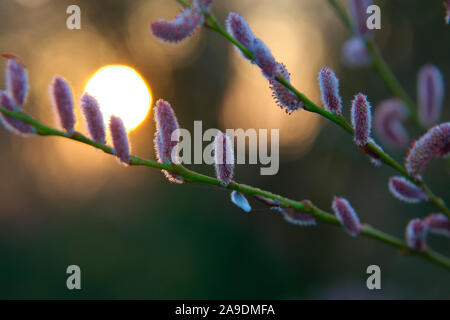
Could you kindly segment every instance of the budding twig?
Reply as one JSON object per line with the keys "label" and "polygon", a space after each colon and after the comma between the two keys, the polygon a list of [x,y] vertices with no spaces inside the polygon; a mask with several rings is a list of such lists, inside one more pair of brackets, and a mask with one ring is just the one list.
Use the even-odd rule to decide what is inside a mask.
{"label": "budding twig", "polygon": [[[175,174],[183,177],[185,182],[195,182],[204,183],[250,195],[256,195],[276,201],[282,207],[295,209],[310,214],[319,220],[325,223],[337,226],[341,225],[340,221],[334,215],[323,210],[315,206],[309,201],[295,201],[273,193],[254,187],[232,181],[229,185],[225,187],[220,180],[190,170],[180,165],[160,163],[155,161],[148,160],[131,154],[128,164],[131,166],[145,166],[169,171]],[[418,250],[414,248],[409,248],[406,242],[377,229],[367,224],[362,224],[361,234],[368,237],[384,243],[398,249],[403,253],[417,256],[442,266],[450,270],[450,259],[428,248],[424,250]],[[13,111],[0,107],[0,112],[6,115],[20,120],[31,125],[35,128],[37,134],[43,136],[57,136],[80,142],[101,150],[107,154],[115,155],[114,149],[106,145],[95,142],[84,135],[78,132],[69,133],[52,128],[41,123],[30,116],[20,111]]]}

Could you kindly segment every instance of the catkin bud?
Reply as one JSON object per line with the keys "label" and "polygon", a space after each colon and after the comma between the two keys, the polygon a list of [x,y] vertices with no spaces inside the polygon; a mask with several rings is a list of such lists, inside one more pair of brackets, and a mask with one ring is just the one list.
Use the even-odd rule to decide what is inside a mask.
{"label": "catkin bud", "polygon": [[418,74],[417,83],[418,106],[419,120],[423,126],[428,127],[438,122],[440,117],[444,95],[444,82],[443,77],[438,68],[432,65],[426,65],[420,69]]}
{"label": "catkin bud", "polygon": [[333,71],[327,67],[323,67],[319,73],[318,77],[321,93],[322,102],[323,102],[326,110],[330,112],[334,113],[338,115],[342,115],[342,105],[341,98],[339,94],[339,82]]}
{"label": "catkin bud", "polygon": [[25,68],[19,61],[17,57],[12,57],[7,60],[5,74],[6,90],[8,94],[12,99],[14,103],[15,108],[21,108],[25,102],[27,94],[28,88],[28,79],[27,74]]}
{"label": "catkin bud", "polygon": [[71,89],[69,85],[63,78],[59,76],[55,76],[50,84],[49,89],[49,93],[55,115],[59,120],[60,126],[70,133],[73,133],[74,129],[75,119],[74,112],[73,110],[74,106]]}
{"label": "catkin bud", "polygon": [[281,70],[280,69],[279,63],[277,63],[275,59],[272,55],[270,51],[264,43],[263,41],[258,38],[253,39],[253,52],[255,56],[255,60],[256,64],[260,67],[263,74],[268,80],[273,80],[278,74]]}
{"label": "catkin bud", "polygon": [[407,145],[409,138],[408,132],[401,122],[406,120],[408,116],[408,110],[404,103],[401,100],[392,98],[384,101],[376,108],[374,116],[374,127],[377,134],[385,143],[392,147],[402,148]]}
{"label": "catkin bud", "polygon": [[229,33],[240,43],[247,49],[251,52],[253,51],[254,36],[249,26],[245,20],[242,16],[234,12],[230,12],[226,20],[226,28]]}
{"label": "catkin bud", "polygon": [[343,63],[347,66],[351,68],[366,66],[370,63],[370,57],[365,45],[364,41],[359,37],[353,37],[345,42],[342,48],[342,57]]}
{"label": "catkin bud", "polygon": [[349,203],[346,199],[342,198],[335,197],[332,204],[332,208],[336,216],[346,231],[352,236],[356,236],[360,234],[362,230],[362,226],[361,225],[358,217],[356,213]]}
{"label": "catkin bud", "polygon": [[[272,90],[272,95],[275,100],[277,104],[280,108],[285,109],[286,113],[290,114],[295,111],[303,107],[303,105],[295,94],[284,86],[277,80],[274,79],[269,81],[271,90]],[[279,63],[280,75],[288,82],[290,82],[290,74],[287,70],[284,64]]]}
{"label": "catkin bud", "polygon": [[365,146],[369,142],[371,129],[371,107],[365,95],[360,93],[355,96],[355,98],[352,103],[351,115],[352,117],[352,122],[354,130],[354,139],[355,143],[359,146]]}
{"label": "catkin bud", "polygon": [[427,224],[429,232],[432,233],[442,235],[449,237],[450,237],[450,220],[443,214],[440,213],[436,214],[431,214],[424,219],[424,222]]}
{"label": "catkin bud", "polygon": [[359,36],[370,37],[372,32],[367,26],[367,20],[368,18],[367,9],[373,2],[369,0],[348,0],[349,6],[350,16],[352,21],[354,33]]}
{"label": "catkin bud", "polygon": [[233,176],[234,164],[234,155],[232,142],[229,137],[225,134],[219,131],[216,136],[214,141],[215,167],[216,174],[217,178],[221,181],[222,185],[226,186],[230,183]]}
{"label": "catkin bud", "polygon": [[[14,118],[0,112],[0,120],[6,129],[10,130],[17,134],[25,135],[30,135],[35,133],[34,127],[29,124],[22,121],[20,119]],[[0,91],[0,106],[10,111],[16,111],[15,103],[11,97],[4,91]]]}
{"label": "catkin bud", "polygon": [[237,206],[246,212],[250,212],[251,211],[251,207],[244,195],[241,193],[236,191],[232,191],[231,196],[231,201]]}
{"label": "catkin bud", "polygon": [[446,122],[435,126],[414,142],[405,159],[405,168],[410,175],[417,176],[423,171],[430,161],[438,157],[446,157],[450,152],[450,122]]}
{"label": "catkin bud", "polygon": [[293,224],[301,226],[315,226],[316,224],[316,219],[311,215],[310,214],[299,211],[292,208],[280,208],[278,207],[280,212],[281,212],[286,221]]}
{"label": "catkin bud", "polygon": [[394,196],[400,200],[411,203],[418,203],[424,201],[428,199],[428,197],[421,187],[417,186],[405,178],[403,177],[392,177],[389,181],[389,190]]}
{"label": "catkin bud", "polygon": [[196,30],[199,25],[203,23],[203,17],[202,13],[195,9],[186,8],[177,16],[171,21],[167,21],[162,19],[156,21],[151,24],[151,30],[154,35],[158,38],[165,41],[172,42],[178,42],[190,36]]}
{"label": "catkin bud", "polygon": [[126,129],[123,123],[122,119],[116,116],[112,115],[110,119],[109,127],[114,148],[115,154],[121,162],[125,164],[129,163],[130,159],[130,148],[129,141]]}
{"label": "catkin bud", "polygon": [[417,218],[410,221],[407,226],[406,231],[406,239],[407,243],[410,248],[422,251],[426,249],[426,237],[428,232],[428,228],[427,223]]}
{"label": "catkin bud", "polygon": [[104,125],[103,116],[97,101],[96,99],[87,93],[85,93],[81,99],[82,104],[81,107],[85,116],[89,132],[92,139],[96,142],[101,144],[105,144],[106,142],[105,128]]}
{"label": "catkin bud", "polygon": [[[177,161],[176,157],[177,153],[177,146],[179,142],[179,126],[174,111],[168,102],[161,99],[156,102],[155,109],[155,116],[156,130],[154,142],[158,162],[167,164],[171,164]],[[182,177],[176,175],[166,170],[162,170],[168,180],[177,183],[182,183],[183,181]]]}

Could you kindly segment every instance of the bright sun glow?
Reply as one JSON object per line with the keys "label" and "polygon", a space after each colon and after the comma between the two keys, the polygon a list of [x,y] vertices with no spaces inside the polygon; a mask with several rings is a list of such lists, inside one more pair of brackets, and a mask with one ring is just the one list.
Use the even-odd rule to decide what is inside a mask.
{"label": "bright sun glow", "polygon": [[116,115],[122,119],[127,130],[131,130],[137,127],[146,117],[150,110],[152,98],[149,88],[143,78],[133,69],[127,66],[119,65],[108,65],[98,70],[89,80],[84,91],[95,97],[98,101],[104,117],[104,121],[108,123],[111,115]]}

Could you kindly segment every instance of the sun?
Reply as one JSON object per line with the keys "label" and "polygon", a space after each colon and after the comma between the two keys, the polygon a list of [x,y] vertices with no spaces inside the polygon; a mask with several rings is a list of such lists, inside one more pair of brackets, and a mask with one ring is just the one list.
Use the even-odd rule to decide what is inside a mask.
{"label": "sun", "polygon": [[108,65],[99,69],[88,81],[84,91],[95,97],[99,104],[102,111],[105,123],[108,124],[111,114],[120,117],[128,131],[135,129],[146,117],[150,110],[152,100],[152,96],[150,90],[145,81],[135,69],[124,65]]}

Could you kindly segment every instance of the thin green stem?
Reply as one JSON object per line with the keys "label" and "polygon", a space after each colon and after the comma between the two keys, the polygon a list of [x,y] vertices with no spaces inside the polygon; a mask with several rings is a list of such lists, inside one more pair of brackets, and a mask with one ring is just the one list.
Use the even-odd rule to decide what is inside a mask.
{"label": "thin green stem", "polygon": [[[144,166],[159,169],[167,170],[183,177],[186,182],[195,183],[193,182],[204,183],[231,190],[235,190],[244,194],[253,196],[257,195],[274,200],[278,201],[282,207],[292,208],[312,215],[320,221],[331,225],[340,226],[340,223],[334,215],[323,210],[317,207],[308,200],[300,201],[296,201],[258,188],[233,181],[225,188],[220,181],[215,178],[198,173],[188,169],[181,165],[176,165],[164,164],[149,160],[134,155],[130,155],[129,166]],[[450,259],[430,249],[422,251],[409,248],[405,242],[395,237],[381,231],[369,225],[364,224],[362,230],[362,235],[376,240],[399,249],[406,254],[415,255],[429,261],[450,269]],[[0,113],[19,119],[31,125],[35,128],[37,134],[43,136],[57,136],[76,141],[93,147],[103,151],[107,154],[114,155],[114,150],[110,147],[93,141],[79,132],[71,134],[52,128],[41,123],[25,113],[19,112],[14,112],[0,107]]]}

